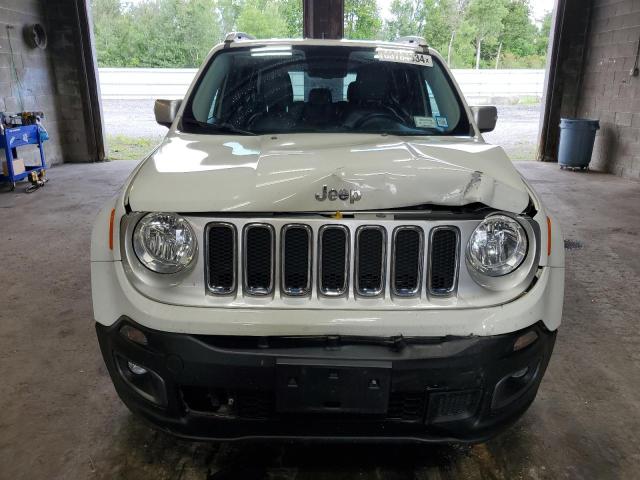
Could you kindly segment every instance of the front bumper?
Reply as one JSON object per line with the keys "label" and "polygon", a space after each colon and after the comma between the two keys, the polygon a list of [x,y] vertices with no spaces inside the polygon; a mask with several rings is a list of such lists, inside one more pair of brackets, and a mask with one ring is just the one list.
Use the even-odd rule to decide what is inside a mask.
{"label": "front bumper", "polygon": [[[388,338],[384,337],[272,337],[209,336],[161,332],[138,325],[125,316],[109,327],[95,324],[101,350],[118,394],[130,409],[158,427],[173,434],[194,439],[293,438],[323,438],[368,440],[397,439],[436,442],[477,442],[489,438],[517,419],[533,402],[553,349],[556,333],[547,330],[542,322],[514,333],[494,336]],[[144,332],[147,346],[132,342],[119,332],[125,324]],[[127,365],[129,361],[148,369],[150,378],[138,385]],[[535,332],[538,340],[518,351],[514,351],[514,342],[530,332]]]}

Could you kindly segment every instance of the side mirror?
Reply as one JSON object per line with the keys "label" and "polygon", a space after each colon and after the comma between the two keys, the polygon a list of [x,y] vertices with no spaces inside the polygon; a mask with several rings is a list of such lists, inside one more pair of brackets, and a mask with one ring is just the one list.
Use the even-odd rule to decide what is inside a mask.
{"label": "side mirror", "polygon": [[491,132],[495,129],[497,122],[498,118],[498,114],[496,106],[472,106],[471,109],[476,124],[481,133]]}
{"label": "side mirror", "polygon": [[177,113],[183,100],[166,100],[160,99],[155,101],[154,109],[155,118],[157,123],[166,127],[170,128],[177,115]]}

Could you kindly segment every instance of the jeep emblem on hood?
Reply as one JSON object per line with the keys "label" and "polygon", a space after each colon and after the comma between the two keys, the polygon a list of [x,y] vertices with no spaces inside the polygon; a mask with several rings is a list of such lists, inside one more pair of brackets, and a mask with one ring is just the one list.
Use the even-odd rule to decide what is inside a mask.
{"label": "jeep emblem on hood", "polygon": [[324,185],[321,193],[316,193],[315,196],[316,200],[321,201],[325,201],[327,198],[330,202],[339,199],[343,201],[349,200],[352,205],[363,197],[359,190],[348,190],[343,188],[339,190],[333,189],[328,189],[327,185]]}

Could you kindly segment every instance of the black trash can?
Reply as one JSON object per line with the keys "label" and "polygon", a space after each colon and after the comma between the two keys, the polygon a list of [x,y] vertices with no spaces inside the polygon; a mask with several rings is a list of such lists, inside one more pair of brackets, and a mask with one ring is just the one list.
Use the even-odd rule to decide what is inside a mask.
{"label": "black trash can", "polygon": [[561,168],[584,169],[588,168],[592,156],[596,133],[600,127],[598,120],[562,118],[560,126],[561,130],[558,160]]}

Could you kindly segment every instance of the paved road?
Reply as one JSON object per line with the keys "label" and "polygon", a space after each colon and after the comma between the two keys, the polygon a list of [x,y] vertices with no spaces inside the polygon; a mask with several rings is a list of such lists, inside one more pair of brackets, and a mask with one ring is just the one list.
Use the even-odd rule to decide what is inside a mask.
{"label": "paved road", "polygon": [[[539,119],[539,105],[529,106],[515,105],[517,106],[499,106],[499,118],[498,125],[495,131],[484,136],[489,142],[502,145],[514,160],[533,160],[537,138]],[[104,100],[103,104],[107,135],[123,135],[129,137],[161,138],[167,129],[155,123],[153,111],[153,100]]]}

